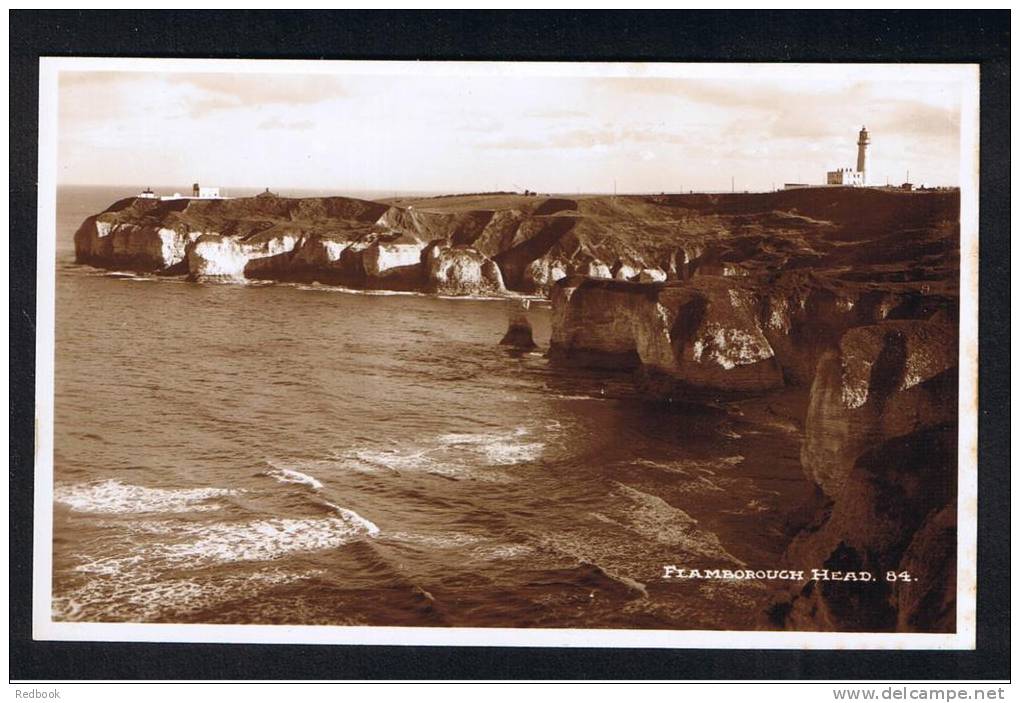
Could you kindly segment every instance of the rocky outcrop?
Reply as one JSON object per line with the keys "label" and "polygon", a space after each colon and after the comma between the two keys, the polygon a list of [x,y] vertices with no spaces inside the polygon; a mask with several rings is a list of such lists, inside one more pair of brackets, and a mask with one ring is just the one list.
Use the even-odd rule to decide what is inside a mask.
{"label": "rocky outcrop", "polygon": [[661,282],[666,281],[668,277],[666,272],[658,268],[643,268],[638,274],[636,280],[640,282]]}
{"label": "rocky outcrop", "polygon": [[811,580],[797,589],[773,611],[781,614],[777,621],[789,628],[852,631],[952,631],[955,627],[955,567],[956,423],[927,428],[868,447],[854,462],[840,497],[791,543],[784,558],[788,564],[844,572],[863,572],[873,575],[871,582]]}
{"label": "rocky outcrop", "polygon": [[242,240],[218,234],[202,234],[187,251],[188,270],[190,278],[197,280],[241,281],[249,278],[275,278],[284,274],[290,269],[290,260],[301,239],[293,234],[263,235],[246,240]]}
{"label": "rocky outcrop", "polygon": [[451,246],[445,242],[435,242],[428,246],[422,255],[422,261],[425,271],[426,291],[446,295],[498,295],[506,292],[499,267],[493,261],[474,249],[466,246]]}
{"label": "rocky outcrop", "polygon": [[594,278],[609,279],[613,277],[610,267],[605,263],[596,259],[596,260],[583,261],[573,267],[573,274]]}
{"label": "rocky outcrop", "polygon": [[957,505],[950,500],[940,511],[930,513],[913,537],[897,567],[900,573],[911,574],[911,582],[899,580],[894,588],[894,605],[897,615],[896,630],[905,632],[928,631],[950,632],[955,630],[957,543]]}
{"label": "rocky outcrop", "polygon": [[645,378],[645,389],[659,398],[704,392],[759,392],[782,385],[781,371],[756,316],[756,301],[752,292],[719,279],[702,278],[694,284],[678,285],[626,283],[573,277],[560,282],[553,294],[553,331],[550,354],[553,359],[583,365],[627,369],[641,368]]}
{"label": "rocky outcrop", "polygon": [[538,346],[534,343],[532,328],[527,316],[528,305],[526,301],[510,311],[508,329],[501,341],[500,345],[511,347],[518,350],[529,350]]}
{"label": "rocky outcrop", "polygon": [[625,280],[629,281],[636,280],[639,276],[641,272],[641,269],[630,264],[621,262],[618,262],[613,268],[613,278],[617,280]]}
{"label": "rocky outcrop", "polygon": [[80,262],[113,268],[136,269],[155,272],[178,272],[184,261],[188,246],[203,234],[197,231],[191,232],[171,227],[114,222],[97,215],[87,219],[75,234],[75,244],[77,257]]}
{"label": "rocky outcrop", "polygon": [[801,461],[805,471],[828,496],[828,504],[788,547],[784,560],[792,567],[819,563],[824,569],[870,573],[875,582],[810,581],[774,607],[778,622],[792,629],[952,631],[955,626],[956,493],[957,461],[957,359],[954,327],[938,316],[933,320],[897,320],[851,329],[842,336],[837,349],[824,355],[818,365],[807,412]]}
{"label": "rocky outcrop", "polygon": [[217,234],[207,234],[199,237],[190,249],[188,258],[189,276],[195,280],[223,280],[240,281],[244,280],[244,271],[248,261],[248,254],[237,240]]}
{"label": "rocky outcrop", "polygon": [[546,257],[542,257],[529,263],[522,276],[522,287],[530,292],[548,294],[553,284],[568,275],[568,264],[562,260]]}
{"label": "rocky outcrop", "polygon": [[336,283],[356,287],[397,290],[420,290],[424,282],[423,270],[421,265],[422,253],[426,244],[409,236],[396,233],[381,234],[373,233],[356,241],[350,242],[343,246],[333,245],[329,255],[339,250],[338,259],[330,261],[327,267],[304,272],[301,278],[310,278],[325,283]]}
{"label": "rocky outcrop", "polygon": [[805,407],[800,457],[804,474],[818,486],[818,508],[791,506],[791,513],[805,513],[809,523],[793,537],[783,559],[786,567],[811,573],[811,569],[871,574],[871,582],[809,579],[775,602],[770,612],[773,626],[804,630],[946,632],[955,628],[957,363],[957,325],[952,281],[895,282],[847,280],[836,275],[796,270],[769,276],[708,276],[702,268],[681,282],[645,283],[568,276],[552,287],[553,326],[550,356],[561,363],[632,371],[646,397],[701,401],[764,393],[783,385],[807,398],[804,402],[788,399],[790,407]]}
{"label": "rocky outcrop", "polygon": [[819,362],[805,422],[805,440],[801,453],[802,464],[810,477],[832,498],[839,497],[855,460],[868,448],[893,438],[954,421],[957,411],[957,388],[955,330],[947,325],[923,320],[898,320],[852,329],[843,336],[837,351],[826,353]]}
{"label": "rocky outcrop", "polygon": [[409,275],[416,277],[420,275],[419,266],[425,243],[406,236],[386,240],[378,240],[361,250],[361,265],[367,281],[374,287],[385,287],[385,282],[389,279],[398,279],[403,276]]}
{"label": "rocky outcrop", "polygon": [[351,245],[350,241],[325,234],[317,234],[306,237],[290,259],[288,277],[296,280],[315,281],[327,284],[337,284],[342,282],[343,270],[341,259],[344,251]]}

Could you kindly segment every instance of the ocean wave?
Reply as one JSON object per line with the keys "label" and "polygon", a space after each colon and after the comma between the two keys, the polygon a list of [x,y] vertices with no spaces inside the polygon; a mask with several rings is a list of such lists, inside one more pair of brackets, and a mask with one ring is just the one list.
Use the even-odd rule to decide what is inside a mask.
{"label": "ocean wave", "polygon": [[726,550],[715,533],[699,528],[699,522],[681,509],[671,505],[659,497],[614,481],[616,495],[627,500],[631,505],[618,520],[599,514],[595,517],[616,522],[647,539],[679,548],[693,555],[730,562],[740,565],[745,564]]}
{"label": "ocean wave", "polygon": [[589,576],[593,572],[600,577],[624,586],[644,598],[648,596],[647,585],[631,576],[639,571],[633,559],[634,553],[619,550],[618,545],[600,540],[592,540],[590,534],[575,534],[561,532],[545,535],[541,541],[544,548],[569,559],[573,567],[582,570],[582,578],[586,572]]}
{"label": "ocean wave", "polygon": [[404,471],[411,471],[434,468],[434,462],[429,458],[427,450],[402,452],[396,449],[386,450],[373,450],[365,449],[353,451],[352,456],[370,467],[386,469],[397,472]]}
{"label": "ocean wave", "polygon": [[[315,518],[272,518],[240,522],[194,523],[177,520],[142,520],[129,524],[129,532],[148,537],[128,555],[111,557],[86,557],[73,571],[99,576],[114,577],[131,571],[166,572],[186,568],[199,568],[221,563],[271,561],[296,552],[312,552],[336,548],[365,537],[377,537],[381,532],[375,524],[354,511],[332,504],[327,504],[337,513],[337,517]],[[166,538],[153,540],[152,536]]]}
{"label": "ocean wave", "polygon": [[[342,515],[337,518],[273,518],[235,524],[222,523],[206,526],[196,531],[192,541],[163,545],[159,554],[169,561],[193,566],[211,562],[265,561],[276,559],[293,552],[310,552],[337,548],[367,534],[372,535],[367,526]],[[379,529],[373,526],[377,535]]]}
{"label": "ocean wave", "polygon": [[485,539],[477,535],[461,532],[424,533],[420,532],[396,532],[387,535],[387,539],[419,545],[434,549],[458,549],[478,544]]}
{"label": "ocean wave", "polygon": [[346,520],[361,528],[371,537],[376,537],[380,534],[380,530],[376,524],[358,514],[357,512],[331,503],[326,504],[332,508]]}
{"label": "ocean wave", "polygon": [[56,486],[54,490],[54,500],[65,505],[78,512],[127,514],[132,513],[175,513],[212,511],[220,509],[221,505],[208,502],[216,498],[236,494],[238,490],[221,488],[164,489],[125,484],[115,478],[95,483]]}
{"label": "ocean wave", "polygon": [[502,544],[504,545],[487,546],[479,547],[472,550],[472,554],[478,558],[485,561],[507,561],[521,558],[533,554],[535,550],[530,546],[522,544]]}
{"label": "ocean wave", "polygon": [[322,489],[323,485],[319,480],[312,476],[290,468],[282,467],[275,467],[275,464],[273,469],[259,474],[273,478],[282,483],[289,483],[306,485],[316,490]]}
{"label": "ocean wave", "polygon": [[658,469],[689,476],[697,474],[717,476],[719,469],[737,466],[744,462],[745,457],[741,455],[732,456],[709,459],[679,459],[664,461],[659,461],[648,459],[636,459],[631,462],[632,465]]}
{"label": "ocean wave", "polygon": [[519,427],[512,431],[493,433],[450,433],[438,436],[436,441],[444,446],[465,449],[474,454],[482,456],[490,464],[506,466],[533,461],[539,458],[545,445],[541,442],[525,441],[520,440],[531,433],[524,427]]}
{"label": "ocean wave", "polygon": [[395,448],[387,449],[365,448],[352,451],[346,456],[352,468],[369,472],[383,470],[399,473],[429,473],[453,479],[469,479],[485,481],[512,481],[511,475],[493,468],[506,467],[539,460],[546,444],[528,438],[530,431],[522,426],[510,431],[470,433],[457,432],[438,435],[413,448]]}
{"label": "ocean wave", "polygon": [[191,578],[161,578],[156,581],[149,572],[132,571],[118,572],[117,578],[92,578],[75,588],[53,598],[51,609],[53,619],[59,621],[153,621],[169,618],[179,618],[183,615],[228,601],[254,596],[270,588],[313,578],[324,572],[317,569],[298,572],[285,572],[278,569],[262,569],[246,575],[222,576],[206,580]]}
{"label": "ocean wave", "polygon": [[484,561],[503,561],[516,559],[534,553],[534,547],[518,543],[510,543],[471,533],[450,531],[452,532],[396,532],[387,534],[387,539],[423,547],[434,550],[458,550],[469,558]]}

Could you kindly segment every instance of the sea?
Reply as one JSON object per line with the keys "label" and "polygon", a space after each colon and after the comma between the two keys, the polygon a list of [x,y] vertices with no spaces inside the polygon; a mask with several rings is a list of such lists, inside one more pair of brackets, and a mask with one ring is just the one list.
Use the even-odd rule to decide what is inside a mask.
{"label": "sea", "polygon": [[52,616],[57,621],[569,628],[760,629],[768,626],[763,613],[784,582],[664,579],[664,567],[776,569],[787,541],[788,512],[812,490],[799,468],[797,428],[745,420],[727,408],[655,403],[637,396],[630,375],[555,367],[546,357],[550,335],[549,304],[534,303],[528,313],[539,349],[523,354],[498,346],[509,319],[507,302],[359,291],[316,285],[195,283],[179,279],[75,265],[72,235],[85,217],[134,192],[125,188],[67,186],[57,189],[57,232],[53,587]]}

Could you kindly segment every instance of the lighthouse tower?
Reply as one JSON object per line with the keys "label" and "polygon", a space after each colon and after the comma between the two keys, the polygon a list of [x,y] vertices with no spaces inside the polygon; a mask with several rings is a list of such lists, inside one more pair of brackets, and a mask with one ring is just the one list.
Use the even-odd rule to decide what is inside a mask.
{"label": "lighthouse tower", "polygon": [[857,170],[861,175],[862,185],[867,185],[867,180],[866,172],[867,166],[867,151],[870,140],[866,127],[863,126],[859,133],[858,145]]}

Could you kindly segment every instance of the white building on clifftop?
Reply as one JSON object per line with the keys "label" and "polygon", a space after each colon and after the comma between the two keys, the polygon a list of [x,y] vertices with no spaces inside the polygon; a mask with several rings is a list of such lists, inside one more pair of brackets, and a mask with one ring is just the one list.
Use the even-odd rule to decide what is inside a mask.
{"label": "white building on clifftop", "polygon": [[229,199],[226,195],[222,195],[219,187],[203,187],[198,183],[194,183],[192,187],[192,191],[190,195],[184,195],[177,191],[171,195],[158,196],[149,188],[147,188],[136,196],[140,198],[155,199],[157,198],[162,201],[188,199],[216,200]]}
{"label": "white building on clifftop", "polygon": [[864,186],[864,173],[848,168],[842,168],[834,171],[827,172],[827,185],[852,186]]}

